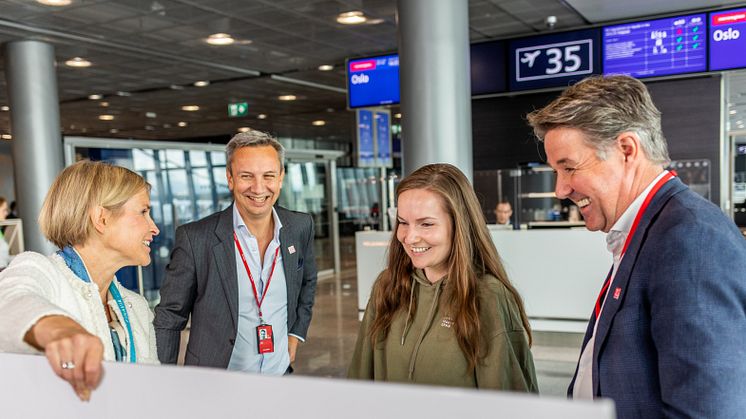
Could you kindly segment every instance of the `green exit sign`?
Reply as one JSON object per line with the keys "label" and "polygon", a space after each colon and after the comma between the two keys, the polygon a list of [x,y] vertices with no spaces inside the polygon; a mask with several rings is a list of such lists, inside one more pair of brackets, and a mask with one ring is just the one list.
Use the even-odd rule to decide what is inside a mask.
{"label": "green exit sign", "polygon": [[228,104],[228,113],[229,117],[240,117],[248,115],[248,105],[246,101],[241,103],[234,103]]}

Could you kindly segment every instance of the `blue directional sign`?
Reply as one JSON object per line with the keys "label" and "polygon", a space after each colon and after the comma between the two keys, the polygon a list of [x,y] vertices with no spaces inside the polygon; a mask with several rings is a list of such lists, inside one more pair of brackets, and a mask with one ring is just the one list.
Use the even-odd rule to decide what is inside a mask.
{"label": "blue directional sign", "polygon": [[376,122],[377,146],[377,150],[376,154],[377,158],[378,166],[392,167],[392,160],[391,145],[392,141],[391,134],[390,113],[387,111],[376,111],[375,114]]}
{"label": "blue directional sign", "polygon": [[358,148],[358,167],[369,167],[375,165],[375,148],[373,126],[373,111],[361,109],[357,111],[357,126]]}
{"label": "blue directional sign", "polygon": [[600,74],[599,55],[600,30],[596,29],[591,29],[520,39],[511,41],[509,46],[510,80],[510,90],[521,90],[560,86],[565,86],[592,74]]}

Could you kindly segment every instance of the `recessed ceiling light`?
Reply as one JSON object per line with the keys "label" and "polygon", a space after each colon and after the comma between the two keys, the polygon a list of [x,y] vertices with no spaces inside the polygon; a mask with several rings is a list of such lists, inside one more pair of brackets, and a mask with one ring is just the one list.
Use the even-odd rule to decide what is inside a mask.
{"label": "recessed ceiling light", "polygon": [[318,70],[323,71],[330,71],[334,69],[334,66],[329,64],[323,64],[318,67]]}
{"label": "recessed ceiling light", "polygon": [[313,127],[314,126],[322,126],[326,125],[326,122],[323,120],[316,120],[312,122]]}
{"label": "recessed ceiling light", "polygon": [[123,97],[128,97],[132,95],[132,93],[124,91],[118,91],[117,90],[116,95]]}
{"label": "recessed ceiling light", "polygon": [[165,129],[171,128],[171,124],[169,123],[164,123],[163,126],[163,128],[167,128]]}
{"label": "recessed ceiling light", "polygon": [[110,133],[115,134],[119,132],[119,130],[115,128],[111,128],[109,131]]}
{"label": "recessed ceiling light", "polygon": [[0,111],[6,112],[10,110],[9,106],[5,105],[0,107]]}
{"label": "recessed ceiling light", "polygon": [[154,112],[146,112],[145,114],[146,118],[156,118],[157,116],[158,115]]}
{"label": "recessed ceiling light", "polygon": [[209,36],[206,40],[207,44],[214,45],[220,46],[227,45],[234,43],[234,39],[229,34],[225,33],[216,33]]}
{"label": "recessed ceiling light", "polygon": [[201,81],[197,81],[193,83],[194,86],[199,87],[205,87],[209,85],[210,83],[210,81],[203,80]]}
{"label": "recessed ceiling light", "polygon": [[180,108],[184,111],[192,112],[197,111],[201,108],[197,105],[185,105]]}
{"label": "recessed ceiling light", "polygon": [[401,113],[397,113],[393,116],[396,117],[394,118],[401,119],[401,115],[402,117]]}
{"label": "recessed ceiling light", "polygon": [[109,102],[103,101],[104,102],[100,102],[100,106],[103,107],[107,107],[109,106]]}
{"label": "recessed ceiling light", "polygon": [[84,58],[80,57],[75,57],[68,59],[65,63],[68,67],[83,68],[89,67],[93,64],[90,61]]}
{"label": "recessed ceiling light", "polygon": [[339,14],[337,18],[337,22],[341,24],[351,25],[364,23],[368,19],[364,15],[362,11],[350,11],[348,12],[344,12]]}
{"label": "recessed ceiling light", "polygon": [[88,99],[93,100],[97,100],[102,99],[103,95],[99,94],[92,94],[88,96]]}
{"label": "recessed ceiling light", "polygon": [[71,4],[73,2],[70,0],[37,0],[38,3],[49,6],[66,6]]}
{"label": "recessed ceiling light", "polygon": [[257,115],[257,118],[260,119],[266,119],[267,117],[267,115],[265,114],[261,114]]}
{"label": "recessed ceiling light", "polygon": [[374,19],[367,19],[366,24],[373,25],[380,24],[384,22],[384,19],[378,18]]}
{"label": "recessed ceiling light", "polygon": [[237,129],[239,133],[240,132],[242,133],[250,131],[252,129],[249,127],[241,127]]}
{"label": "recessed ceiling light", "polygon": [[114,115],[108,114],[103,114],[98,116],[98,119],[104,121],[110,121],[115,119]]}
{"label": "recessed ceiling light", "polygon": [[293,101],[297,99],[298,98],[294,95],[282,95],[278,97],[279,100],[284,101]]}
{"label": "recessed ceiling light", "polygon": [[0,137],[1,138],[5,140],[10,140],[12,139],[12,135],[10,134],[2,134]]}
{"label": "recessed ceiling light", "polygon": [[187,122],[181,121],[176,124],[180,127],[185,127],[189,124]]}
{"label": "recessed ceiling light", "polygon": [[180,85],[174,84],[173,84],[169,87],[173,90],[183,90],[184,88],[185,87]]}
{"label": "recessed ceiling light", "polygon": [[144,128],[146,129],[144,130],[150,131],[155,130],[155,127],[154,127],[150,125],[146,125]]}

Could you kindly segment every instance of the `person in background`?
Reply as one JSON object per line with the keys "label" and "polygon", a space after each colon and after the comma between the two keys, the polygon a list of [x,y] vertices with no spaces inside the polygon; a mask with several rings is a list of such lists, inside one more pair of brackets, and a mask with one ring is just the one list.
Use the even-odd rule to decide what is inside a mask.
{"label": "person in background", "polygon": [[[644,84],[628,76],[590,77],[565,90],[562,95],[544,108],[528,114],[528,119],[538,138],[543,140],[548,162],[557,174],[555,193],[558,199],[570,199],[579,207],[589,231],[603,231],[614,262],[604,282],[590,318],[575,375],[567,391],[570,397],[586,399],[604,397],[614,399],[618,419],[674,417],[719,418],[743,417],[746,404],[746,243],[734,224],[718,207],[690,190],[671,172],[663,170],[670,160],[661,127],[661,116]],[[583,263],[581,256],[567,263]],[[572,245],[563,241],[556,246]]]}
{"label": "person in background", "polygon": [[403,179],[397,188],[397,214],[395,230],[390,242],[387,267],[376,280],[360,329],[348,374],[348,378],[530,392],[538,392],[532,355],[530,351],[531,333],[521,298],[508,279],[489,234],[482,211],[472,187],[462,172],[450,164],[432,164],[423,167]]}
{"label": "person in background", "polygon": [[[10,263],[9,245],[6,241],[4,235],[4,228],[0,228],[0,272]],[[6,219],[10,212],[8,205],[8,201],[3,197],[0,196],[0,222]]]}
{"label": "person in background", "polygon": [[181,226],[176,230],[176,240],[160,293],[161,299],[154,311],[160,361],[164,363],[176,363],[181,341],[181,333],[191,316],[191,326],[184,364],[274,375],[291,374],[298,344],[305,339],[312,315],[317,275],[313,251],[314,229],[312,216],[275,206],[280,195],[284,174],[284,148],[276,139],[260,131],[250,131],[235,135],[226,147],[227,161],[226,173],[229,187],[233,194],[234,203],[226,209],[198,221]]}
{"label": "person in background", "polygon": [[128,169],[97,162],[81,161],[63,170],[53,183],[45,199],[39,218],[39,224],[44,236],[62,250],[48,256],[28,251],[18,255],[0,275],[0,351],[19,353],[44,353],[55,373],[68,382],[82,400],[89,400],[92,390],[98,386],[102,376],[102,360],[135,363],[157,363],[155,334],[152,324],[153,316],[145,299],[138,294],[121,287],[114,273],[125,266],[150,264],[150,243],[159,232],[150,216],[149,185],[143,178]]}
{"label": "person in background", "polygon": [[17,212],[17,206],[16,201],[12,201],[10,204],[9,209],[9,214],[7,215],[7,219],[15,219],[19,218]]}
{"label": "person in background", "polygon": [[513,212],[512,207],[509,201],[504,199],[497,203],[495,210],[496,220],[496,225],[510,225],[511,219]]}

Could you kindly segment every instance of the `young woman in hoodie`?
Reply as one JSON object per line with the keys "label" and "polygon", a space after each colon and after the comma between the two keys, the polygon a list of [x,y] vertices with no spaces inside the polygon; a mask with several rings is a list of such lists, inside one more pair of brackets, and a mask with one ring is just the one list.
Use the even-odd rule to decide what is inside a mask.
{"label": "young woman in hoodie", "polygon": [[431,164],[421,168],[402,180],[397,189],[398,204],[395,231],[390,243],[387,268],[377,279],[362,322],[348,376],[357,379],[532,392],[538,392],[532,355],[530,351],[531,333],[521,298],[509,281],[492,242],[476,195],[464,174],[450,164]]}

